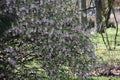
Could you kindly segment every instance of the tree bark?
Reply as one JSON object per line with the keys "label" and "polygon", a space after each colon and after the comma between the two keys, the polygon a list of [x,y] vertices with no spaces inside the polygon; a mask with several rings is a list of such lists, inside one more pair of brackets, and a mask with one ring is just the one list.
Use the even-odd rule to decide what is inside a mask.
{"label": "tree bark", "polygon": [[100,25],[101,25],[102,19],[102,1],[100,0],[95,0],[96,10],[96,24],[97,32],[101,32],[102,29]]}
{"label": "tree bark", "polygon": [[85,29],[86,29],[87,25],[86,27],[87,23],[87,10],[85,10],[86,8],[86,0],[81,0],[81,10],[82,8],[81,18],[82,28]]}

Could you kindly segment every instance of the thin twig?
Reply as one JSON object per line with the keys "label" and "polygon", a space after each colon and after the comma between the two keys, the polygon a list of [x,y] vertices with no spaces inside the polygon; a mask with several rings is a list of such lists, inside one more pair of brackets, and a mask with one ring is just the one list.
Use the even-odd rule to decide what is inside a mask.
{"label": "thin twig", "polygon": [[114,9],[113,7],[112,10],[116,24],[116,32],[115,37],[114,41],[115,39],[114,44],[114,49],[116,49],[117,36],[118,32],[118,24],[117,20]]}
{"label": "thin twig", "polygon": [[[100,33],[102,37],[102,39],[107,50],[109,49],[104,37],[103,33]],[[104,26],[102,25],[103,23],[102,21],[100,25],[99,24],[100,28],[103,28],[100,26]]]}
{"label": "thin twig", "polygon": [[85,9],[79,10],[82,11],[86,11],[87,10],[96,8],[96,6],[92,6],[94,7],[89,7]]}
{"label": "thin twig", "polygon": [[107,32],[105,32],[106,36],[106,40],[109,48],[107,49],[110,50],[111,50],[110,42],[108,36]]}
{"label": "thin twig", "polygon": [[107,50],[108,50],[108,47],[104,38],[104,37],[103,33],[100,33],[102,37],[102,39],[104,43]]}

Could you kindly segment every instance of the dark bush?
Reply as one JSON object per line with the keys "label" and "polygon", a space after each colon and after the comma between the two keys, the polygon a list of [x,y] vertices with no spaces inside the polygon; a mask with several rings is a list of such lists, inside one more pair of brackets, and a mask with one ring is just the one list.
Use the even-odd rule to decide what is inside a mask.
{"label": "dark bush", "polygon": [[[89,38],[88,33],[81,31],[79,24],[79,20],[77,11],[79,11],[79,7],[76,6],[75,2],[65,0],[55,1],[57,0],[48,1],[44,1],[40,0],[40,2],[38,1],[26,1],[18,0],[20,5],[17,5],[15,9],[19,18],[17,27],[14,27],[5,32],[1,39],[0,48],[0,63],[1,61],[0,68],[0,78],[3,79],[10,79],[14,80],[19,79],[23,80],[26,79],[32,80],[41,79],[48,80],[46,79],[53,80],[67,78],[68,76],[69,80],[71,75],[75,77],[75,75],[80,79],[86,78],[88,73],[91,69],[95,59],[94,48]],[[67,23],[72,23],[72,25],[70,26],[65,24]],[[69,68],[67,70],[67,72],[65,68]],[[76,10],[73,9],[76,8]]]}

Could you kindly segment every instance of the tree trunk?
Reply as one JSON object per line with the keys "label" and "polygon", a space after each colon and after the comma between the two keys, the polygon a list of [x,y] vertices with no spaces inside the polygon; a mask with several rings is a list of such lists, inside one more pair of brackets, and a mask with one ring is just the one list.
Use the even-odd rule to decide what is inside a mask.
{"label": "tree trunk", "polygon": [[81,0],[81,8],[82,10],[81,17],[82,29],[86,29],[87,25],[86,27],[87,23],[87,10],[85,10],[86,8],[86,0]]}
{"label": "tree trunk", "polygon": [[96,10],[96,24],[97,32],[103,32],[104,30],[103,28],[103,31],[100,25],[102,21],[102,1],[100,0],[95,0]]}

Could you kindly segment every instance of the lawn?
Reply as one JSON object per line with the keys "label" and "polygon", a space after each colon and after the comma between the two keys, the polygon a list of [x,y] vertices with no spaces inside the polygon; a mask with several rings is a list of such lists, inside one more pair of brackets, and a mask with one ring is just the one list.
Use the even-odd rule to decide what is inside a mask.
{"label": "lawn", "polygon": [[[95,45],[95,52],[98,57],[103,58],[101,59],[110,63],[112,62],[110,61],[114,61],[116,63],[120,63],[120,29],[119,27],[117,38],[117,42],[116,49],[113,49],[114,45],[114,38],[116,31],[116,29],[112,28],[108,28],[110,29],[107,29],[108,38],[110,43],[110,45],[112,49],[111,50],[107,50],[104,43],[102,38],[100,34],[99,33],[95,33],[93,34],[95,38],[94,37],[93,41]],[[103,34],[106,38],[105,34],[106,33]]]}
{"label": "lawn", "polygon": [[[108,28],[107,31],[108,37],[110,44],[110,45],[112,49],[111,50],[107,50],[105,45],[101,36],[101,34],[97,33],[92,33],[92,34],[94,38],[92,38],[92,40],[95,46],[95,54],[97,55],[99,64],[103,66],[108,69],[111,69],[109,68],[115,66],[120,67],[120,26],[119,26],[117,38],[116,43],[117,41],[116,45],[116,49],[114,49],[114,39],[116,31],[116,29],[114,28]],[[119,78],[113,77],[93,77],[93,80],[120,80],[120,76]],[[103,34],[105,37],[106,40],[106,35],[104,32]]]}
{"label": "lawn", "polygon": [[88,80],[120,80],[120,78],[114,77],[94,77],[90,79]]}

